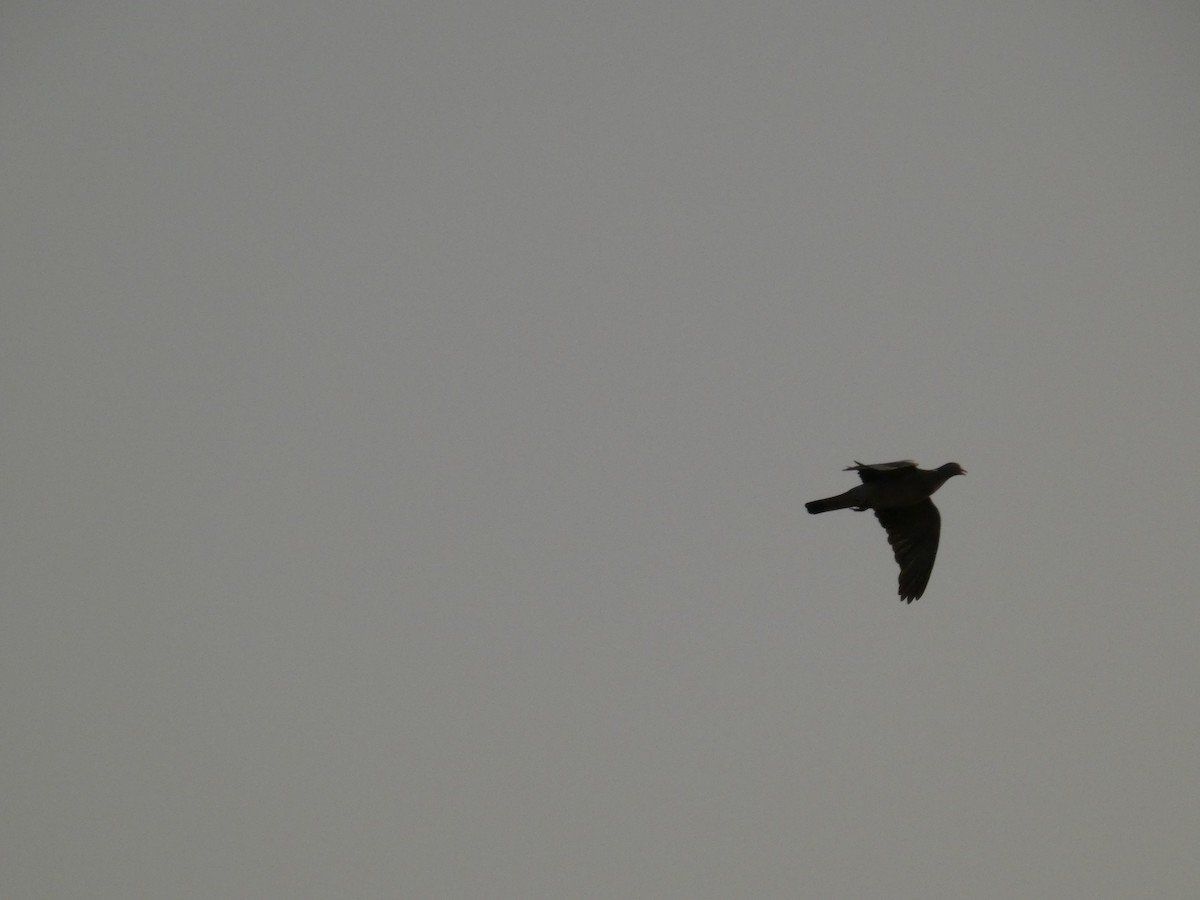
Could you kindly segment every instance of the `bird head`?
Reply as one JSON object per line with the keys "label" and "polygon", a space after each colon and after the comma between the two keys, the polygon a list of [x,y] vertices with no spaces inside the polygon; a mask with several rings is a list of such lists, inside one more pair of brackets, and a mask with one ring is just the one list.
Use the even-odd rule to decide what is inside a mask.
{"label": "bird head", "polygon": [[939,467],[938,471],[942,473],[947,478],[959,475],[963,475],[967,474],[966,470],[961,467],[957,462],[949,462]]}

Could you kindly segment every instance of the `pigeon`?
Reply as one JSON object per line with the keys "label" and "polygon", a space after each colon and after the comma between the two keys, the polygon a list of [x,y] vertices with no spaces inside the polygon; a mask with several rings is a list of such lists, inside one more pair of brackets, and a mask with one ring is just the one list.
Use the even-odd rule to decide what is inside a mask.
{"label": "pigeon", "polygon": [[898,582],[900,599],[910,604],[924,594],[934,564],[940,537],[940,514],[930,498],[949,478],[967,473],[958,463],[949,462],[933,470],[921,470],[911,459],[878,464],[856,463],[843,471],[856,471],[862,480],[861,484],[840,495],[807,503],[806,508],[811,515],[847,507],[859,512],[870,508],[886,531],[900,570]]}

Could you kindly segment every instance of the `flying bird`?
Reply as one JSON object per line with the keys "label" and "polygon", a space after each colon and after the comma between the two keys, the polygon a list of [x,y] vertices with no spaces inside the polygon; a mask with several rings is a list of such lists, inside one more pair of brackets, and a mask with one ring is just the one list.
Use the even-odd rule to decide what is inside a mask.
{"label": "flying bird", "polygon": [[930,498],[949,478],[967,473],[958,463],[949,462],[933,470],[920,470],[912,460],[876,464],[864,464],[857,462],[843,471],[857,471],[863,483],[839,495],[806,503],[806,508],[811,515],[846,508],[860,511],[871,509],[886,531],[900,570],[898,582],[900,599],[908,604],[920,598],[925,590],[935,561],[940,535],[940,514]]}

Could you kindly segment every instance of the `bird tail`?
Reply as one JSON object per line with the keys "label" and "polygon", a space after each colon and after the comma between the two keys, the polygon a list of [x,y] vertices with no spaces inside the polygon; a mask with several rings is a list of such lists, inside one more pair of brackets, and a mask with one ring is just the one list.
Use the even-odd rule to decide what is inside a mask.
{"label": "bird tail", "polygon": [[813,501],[806,503],[806,509],[811,514],[817,514],[830,511],[852,507],[856,505],[856,501],[849,496],[849,492],[837,496]]}

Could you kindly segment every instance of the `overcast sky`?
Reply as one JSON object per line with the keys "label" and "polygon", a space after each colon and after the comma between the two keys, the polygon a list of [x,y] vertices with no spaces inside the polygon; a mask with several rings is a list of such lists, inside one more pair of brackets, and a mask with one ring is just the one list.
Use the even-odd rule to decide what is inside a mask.
{"label": "overcast sky", "polygon": [[[1200,880],[1200,296],[1200,7],[1190,1],[868,2],[98,0],[54,3],[8,0],[0,11],[2,530],[0,569],[0,886],[9,898],[237,900],[705,900],[810,898],[1119,900],[1192,897]],[[850,488],[846,464],[908,458],[970,470],[941,490],[942,550],[923,600],[900,604],[887,536],[866,512],[807,516],[803,502]]]}

